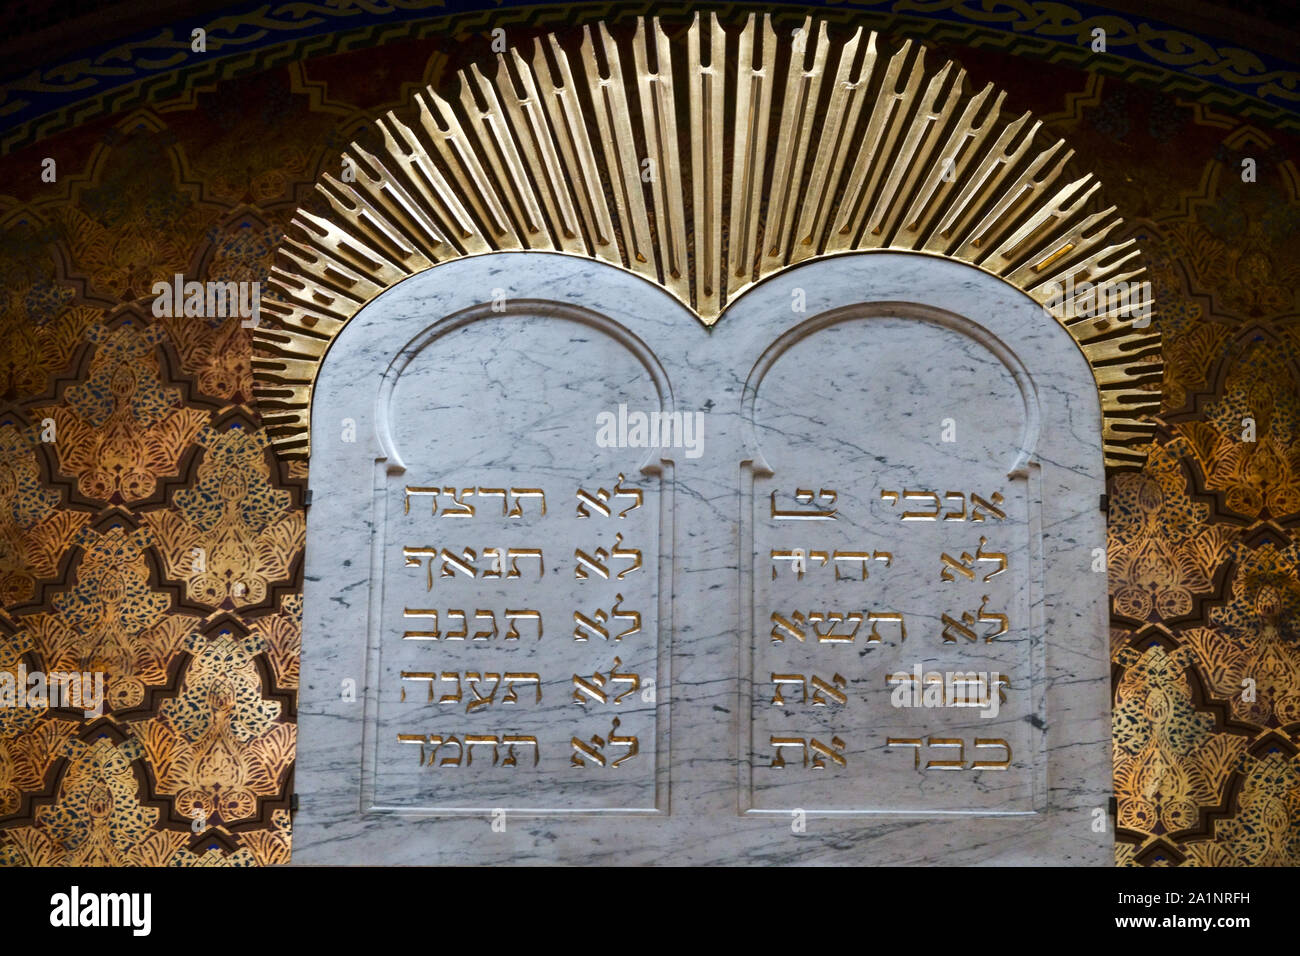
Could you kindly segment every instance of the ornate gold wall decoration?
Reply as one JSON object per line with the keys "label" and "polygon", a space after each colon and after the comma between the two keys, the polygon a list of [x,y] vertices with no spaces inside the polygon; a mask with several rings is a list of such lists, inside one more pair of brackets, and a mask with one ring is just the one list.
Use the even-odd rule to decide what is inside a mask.
{"label": "ornate gold wall decoration", "polygon": [[1119,655],[1127,668],[1116,689],[1114,704],[1114,773],[1118,798],[1117,827],[1122,831],[1187,835],[1207,830],[1206,821],[1220,799],[1222,782],[1238,763],[1249,742],[1245,737],[1215,732],[1215,718],[1196,703],[1184,678],[1196,655],[1184,646],[1171,650],[1154,641],[1144,650],[1129,646]]}
{"label": "ornate gold wall decoration", "polygon": [[98,345],[86,382],[71,386],[65,393],[66,402],[41,409],[42,416],[54,420],[60,438],[54,445],[61,473],[77,476],[78,491],[87,499],[117,503],[135,503],[154,494],[161,479],[176,476],[181,455],[203,426],[204,412],[183,406],[178,389],[166,387],[154,348],[166,335],[157,325],[141,329],[126,323],[113,330],[97,325],[87,330],[87,338]]}
{"label": "ornate gold wall decoration", "polygon": [[12,425],[0,426],[0,602],[7,607],[26,604],[35,597],[38,580],[57,577],[60,558],[69,549],[90,516],[84,513],[70,513],[59,508],[61,500],[57,492],[42,485],[37,448],[40,426],[21,429]]}
{"label": "ornate gold wall decoration", "polygon": [[[198,409],[205,425],[263,433],[250,406],[247,330],[227,322],[153,319],[149,284],[154,278],[265,279],[272,257],[264,234],[285,228],[322,170],[337,171],[340,149],[349,137],[382,154],[364,135],[390,107],[407,119],[401,79],[435,83],[475,60],[498,21],[530,56],[532,37],[554,28],[565,44],[594,9],[503,2],[499,11],[410,23],[353,49],[350,33],[314,34],[291,51],[210,60],[197,72],[159,74],[151,110],[92,119],[81,107],[39,121],[43,140],[0,157],[0,336],[0,503],[0,670],[46,668],[99,653],[107,635],[124,627],[132,660],[105,683],[139,682],[144,698],[89,721],[76,712],[17,708],[0,715],[0,866],[68,864],[94,859],[106,833],[119,861],[178,866],[274,865],[288,860],[290,772],[274,798],[254,792],[258,815],[196,833],[179,809],[170,753],[145,753],[142,735],[157,722],[177,729],[173,699],[210,679],[210,662],[186,650],[185,637],[232,630],[257,662],[264,699],[282,702],[277,722],[292,725],[300,643],[302,543],[278,543],[248,571],[261,575],[283,554],[291,576],[271,583],[266,606],[193,604],[188,575],[166,570],[176,542],[156,533],[153,513],[182,511],[178,498],[216,449],[156,427],[176,410]],[[1300,226],[1300,178],[1286,134],[1300,119],[1250,120],[1187,70],[1154,92],[1133,63],[1045,49],[1037,27],[1016,21],[1003,45],[959,18],[995,15],[945,0],[942,20],[892,16],[880,28],[945,45],[980,81],[991,79],[1082,155],[1122,213],[1124,237],[1137,237],[1156,295],[1166,374],[1156,441],[1142,471],[1111,481],[1107,548],[1114,591],[1146,581],[1143,540],[1153,537],[1176,555],[1192,552],[1213,590],[1191,589],[1192,616],[1169,618],[1157,587],[1147,619],[1113,616],[1119,816],[1116,860],[1123,865],[1300,865],[1300,725],[1295,668],[1300,667],[1300,517],[1286,502],[1297,468],[1258,449],[1222,470],[1247,410],[1278,449],[1296,445],[1296,395],[1300,395],[1300,280],[1294,248]],[[98,430],[59,431],[58,447],[40,441],[42,421],[61,405],[79,422],[100,421],[117,406],[101,370],[132,366],[131,433],[164,454],[140,462],[156,479],[152,498],[114,502],[81,494],[82,451],[63,468],[59,446],[93,447]],[[130,589],[143,555],[151,591],[171,598],[163,618],[154,618],[146,595],[123,603],[77,585],[83,571],[111,589],[112,550],[99,554],[114,521],[155,533],[121,559]],[[305,458],[266,462],[273,487],[293,493],[289,510],[301,515]],[[159,326],[164,338],[142,354],[115,331]],[[114,811],[80,796],[96,778],[108,781]],[[673,59],[679,117],[688,112],[685,59]],[[31,174],[45,156],[60,156],[58,184],[44,184]],[[1147,715],[1143,697],[1154,686],[1174,704]],[[1258,183],[1240,184],[1242,158],[1260,159]],[[1197,824],[1171,835],[1162,824],[1189,821],[1188,798],[1197,804]],[[1185,701],[1216,718],[1212,729],[1185,714]],[[831,49],[819,96],[828,98],[837,55]],[[240,764],[221,762],[221,783],[238,784]],[[862,15],[842,5],[823,13],[841,23]],[[1121,580],[1111,559],[1128,556],[1136,573]],[[1257,679],[1256,701],[1241,699],[1244,674]],[[1141,505],[1154,490],[1160,499],[1158,516]],[[733,29],[725,52],[733,61],[739,40]],[[261,738],[236,738],[247,754]],[[279,146],[307,149],[307,162]],[[94,381],[97,394],[70,390]],[[186,725],[183,747],[199,740]]]}
{"label": "ornate gold wall decoration", "polygon": [[104,670],[108,706],[115,710],[140,706],[150,688],[166,685],[169,666],[199,619],[174,611],[171,597],[152,587],[146,551],[154,544],[147,529],[132,531],[116,526],[101,532],[92,527],[84,528],[76,543],[81,550],[75,581],[51,598],[56,613],[39,612],[23,619],[48,670]]}
{"label": "ornate gold wall decoration", "polygon": [[256,816],[258,798],[273,798],[279,794],[280,783],[293,760],[297,726],[277,721],[281,708],[278,702],[265,699],[253,655],[263,648],[255,641],[245,643],[227,634],[210,638],[194,635],[187,640],[186,649],[195,657],[177,696],[161,705],[159,715],[134,725],[147,757],[159,764],[157,791],[173,799],[178,813],[188,819],[201,819],[212,825],[237,823]]}
{"label": "ornate gold wall decoration", "polygon": [[158,808],[142,806],[137,797],[137,781],[132,771],[132,763],[140,754],[139,741],[129,740],[118,743],[106,734],[91,742],[73,739],[64,744],[62,756],[69,760],[54,803],[39,807],[35,815],[41,826],[14,830],[4,852],[6,865],[41,866],[160,866],[172,856],[188,838],[184,831],[152,829],[161,814]]}
{"label": "ornate gold wall decoration", "polygon": [[[354,143],[343,156],[356,182],[326,174],[316,186],[333,211],[327,218],[300,209],[270,281],[281,301],[264,301],[263,311],[281,324],[255,333],[264,354],[254,359],[255,390],[266,426],[281,454],[303,458],[308,453],[311,388],[330,341],[363,305],[411,274],[459,257],[513,250],[558,252],[603,261],[661,285],[710,326],[743,291],[765,277],[814,257],[886,249],[955,258],[997,275],[1047,306],[1054,285],[1134,281],[1142,274],[1136,242],[1110,243],[1121,219],[1095,202],[1099,185],[1090,173],[1070,181],[1064,173],[1072,154],[1061,141],[1042,143],[1029,113],[1008,121],[1000,115],[1004,96],[990,85],[968,92],[964,71],[951,62],[927,70],[923,49],[908,42],[892,53],[879,49],[875,32],[831,39],[826,23],[809,20],[791,35],[777,35],[767,17],[731,34],[698,16],[682,37],[670,38],[657,19],[639,21],[634,36],[613,37],[603,23],[585,28],[581,46],[566,49],[552,33],[528,51],[500,53],[491,78],[476,65],[460,73],[457,95],[426,88],[408,122],[390,111],[377,122],[384,148],[376,154]],[[1139,465],[1154,428],[1140,417],[1159,410],[1159,336],[1150,328],[1134,328],[1131,305],[1116,305],[1080,319],[1067,301],[1052,311],[1092,364],[1102,402],[1106,465]]]}
{"label": "ornate gold wall decoration", "polygon": [[264,455],[265,436],[239,428],[219,430],[207,426],[193,440],[208,450],[197,470],[191,487],[176,492],[174,510],[156,510],[142,517],[154,533],[168,578],[185,581],[186,598],[195,604],[213,607],[248,608],[266,603],[274,585],[292,576],[290,567],[305,536],[304,514],[291,509],[291,493],[272,486],[270,469]]}

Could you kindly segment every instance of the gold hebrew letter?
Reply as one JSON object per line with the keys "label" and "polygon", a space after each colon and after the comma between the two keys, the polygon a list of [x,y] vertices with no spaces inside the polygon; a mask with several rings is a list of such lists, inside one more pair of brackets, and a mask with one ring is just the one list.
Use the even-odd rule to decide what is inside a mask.
{"label": "gold hebrew letter", "polygon": [[505,614],[510,626],[504,640],[518,640],[520,635],[517,629],[517,621],[531,619],[537,621],[537,639],[541,640],[543,628],[542,619],[539,611],[530,609],[520,609],[516,610],[506,609]]}
{"label": "gold hebrew letter", "polygon": [[539,579],[544,576],[543,553],[541,549],[523,549],[509,548],[507,552],[510,563],[510,570],[507,577],[511,579],[516,579],[522,577],[517,564],[519,559],[529,557],[536,558],[539,563]]}
{"label": "gold hebrew letter", "polygon": [[[623,698],[635,692],[640,689],[639,675],[631,673],[618,673],[616,669],[623,664],[619,657],[615,657],[610,670],[609,677],[610,683],[615,684],[621,683],[630,684],[630,688],[612,699],[614,704],[619,704]],[[613,736],[610,743],[614,741]]]}
{"label": "gold hebrew letter", "polygon": [[886,741],[886,747],[910,747],[914,748],[914,769],[920,770],[920,749],[924,742],[919,738],[895,738],[889,737]]}
{"label": "gold hebrew letter", "polygon": [[603,674],[595,672],[590,680],[575,673],[572,677],[574,688],[571,699],[575,702],[582,704],[586,702],[583,695],[602,704],[608,703],[608,694],[603,690],[606,680]]}
{"label": "gold hebrew letter", "polygon": [[[433,747],[429,765],[433,766],[436,759],[438,750],[443,746],[449,746],[453,744],[457,747],[457,753],[455,757],[446,756],[436,765],[441,766],[460,766],[464,751],[461,741],[454,735],[444,739],[430,734],[429,742]],[[436,739],[437,743],[433,744]]]}
{"label": "gold hebrew letter", "polygon": [[608,505],[609,497],[609,492],[602,488],[598,490],[597,495],[593,496],[580,487],[575,494],[578,499],[576,516],[580,518],[587,518],[591,516],[587,508],[587,504],[596,509],[602,516],[607,517],[612,513]]}
{"label": "gold hebrew letter", "polygon": [[814,675],[811,680],[815,690],[812,697],[813,706],[824,706],[828,703],[822,694],[824,692],[837,702],[841,704],[847,704],[847,698],[842,689],[847,687],[847,680],[841,675],[836,673],[829,683]]}
{"label": "gold hebrew letter", "polygon": [[487,497],[499,497],[502,502],[502,515],[505,516],[507,512],[506,497],[506,490],[502,488],[490,488],[478,487],[477,494],[480,498]]}
{"label": "gold hebrew letter", "polygon": [[900,643],[906,639],[906,631],[902,612],[869,612],[867,616],[868,621],[872,623],[872,629],[866,643],[873,644],[881,643],[882,639],[877,630],[876,623],[882,621],[898,622],[900,630]]}
{"label": "gold hebrew letter", "polygon": [[502,703],[517,703],[517,692],[514,685],[517,683],[522,684],[530,683],[535,685],[536,695],[535,703],[540,703],[542,696],[540,681],[540,674],[536,672],[506,672],[504,676],[507,683],[506,692],[503,696]]}
{"label": "gold hebrew letter", "polygon": [[534,766],[537,766],[539,759],[539,751],[538,742],[535,737],[526,735],[506,735],[501,738],[503,744],[507,746],[507,755],[502,761],[502,766],[517,766],[517,758],[515,752],[515,746],[531,746],[534,750]]}
{"label": "gold hebrew letter", "polygon": [[775,562],[788,560],[792,562],[791,570],[796,573],[797,579],[802,580],[806,570],[806,551],[800,547],[792,550],[784,550],[780,551],[775,549],[771,550],[771,558],[773,562],[772,573],[772,579],[775,580],[777,576]]}
{"label": "gold hebrew letter", "polygon": [[861,575],[860,580],[867,580],[868,576],[867,564],[872,557],[870,552],[858,551],[836,550],[834,554],[835,570],[835,580],[841,580],[838,563],[844,561],[850,562],[857,561],[861,562]]}
{"label": "gold hebrew letter", "polygon": [[448,609],[447,617],[451,618],[460,617],[460,630],[447,630],[444,634],[444,640],[463,640],[467,637],[468,631],[465,613],[463,609]]}
{"label": "gold hebrew letter", "polygon": [[1008,742],[1004,739],[976,738],[975,745],[976,749],[989,748],[1004,748],[1006,756],[1004,760],[975,761],[970,769],[982,769],[1005,770],[1009,769],[1012,757],[1012,752]]}
{"label": "gold hebrew letter", "polygon": [[[473,504],[466,504],[458,498],[454,487],[443,487],[443,494],[450,497],[452,501],[451,505],[444,506],[443,517],[472,517],[476,514]],[[475,489],[473,487],[463,489],[461,493],[462,497],[468,497],[473,496]]]}
{"label": "gold hebrew letter", "polygon": [[473,747],[477,744],[480,745],[486,745],[490,744],[493,748],[493,767],[498,763],[497,737],[493,735],[466,735],[465,740],[467,753],[466,766],[472,766]]}
{"label": "gold hebrew letter", "polygon": [[639,741],[637,736],[621,736],[614,734],[622,722],[617,717],[613,719],[609,741],[610,746],[623,746],[628,748],[628,752],[610,764],[611,768],[616,768],[639,753]]}
{"label": "gold hebrew letter", "polygon": [[974,580],[973,559],[969,553],[963,552],[961,556],[963,562],[959,562],[946,553],[941,554],[941,561],[944,566],[941,570],[941,581],[956,581],[951,572],[955,570],[969,580]]}
{"label": "gold hebrew letter", "polygon": [[1007,567],[1007,557],[1005,553],[999,552],[984,551],[984,547],[987,543],[987,539],[981,536],[977,553],[976,560],[996,563],[999,565],[998,569],[987,574],[983,579],[986,583],[992,577],[1005,571]]}
{"label": "gold hebrew letter", "polygon": [[770,745],[775,749],[775,756],[770,765],[771,768],[781,769],[785,767],[785,761],[782,750],[786,748],[798,747],[801,751],[803,766],[807,768],[808,762],[805,739],[800,737],[782,737],[770,736]]}
{"label": "gold hebrew letter", "polygon": [[586,580],[589,576],[587,566],[603,579],[609,579],[608,568],[605,562],[609,559],[609,554],[604,548],[597,548],[594,557],[579,549],[575,549],[575,559],[579,562],[575,567],[575,579]]}
{"label": "gold hebrew letter", "polygon": [[574,612],[575,625],[574,636],[575,641],[588,641],[588,636],[582,632],[584,628],[594,636],[600,636],[605,640],[609,640],[609,632],[603,625],[608,619],[606,613],[602,610],[597,610],[593,619],[577,611]]}
{"label": "gold hebrew letter", "polygon": [[984,595],[977,616],[978,621],[982,623],[1000,623],[999,629],[992,634],[984,636],[987,643],[1008,632],[1009,626],[1009,619],[1007,615],[984,611],[989,599],[989,595]]}
{"label": "gold hebrew letter", "polygon": [[[823,508],[819,510],[804,510],[798,509],[784,510],[777,507],[776,499],[777,493],[774,489],[770,497],[770,517],[775,520],[837,520],[837,515],[834,508]],[[810,489],[796,489],[795,496],[796,501],[803,505],[811,504],[814,498],[813,493]],[[827,505],[833,505],[837,498],[837,494],[834,490],[821,489],[820,497],[827,500]]]}
{"label": "gold hebrew letter", "polygon": [[433,581],[432,562],[437,556],[437,549],[426,547],[403,547],[403,555],[405,559],[404,567],[419,567],[423,558],[428,558],[427,573],[427,590],[431,590]]}
{"label": "gold hebrew letter", "polygon": [[[423,682],[427,684],[428,702],[434,702],[433,683],[437,678],[437,672],[418,672],[400,671],[400,681]],[[406,690],[403,684],[401,688],[400,701],[403,702],[406,700]]]}
{"label": "gold hebrew letter", "polygon": [[924,520],[928,521],[937,520],[940,512],[940,499],[936,492],[924,491],[905,491],[903,493],[903,500],[923,501],[928,500],[933,504],[933,511],[904,511],[901,516],[903,521],[916,520]]}
{"label": "gold hebrew letter", "polygon": [[479,630],[474,633],[472,640],[487,640],[498,636],[498,629],[494,611],[487,609],[476,609],[475,614],[475,619],[476,625],[480,618],[487,617],[491,623],[491,630]]}
{"label": "gold hebrew letter", "polygon": [[412,497],[419,496],[429,496],[433,498],[432,502],[431,515],[437,514],[437,504],[436,500],[439,489],[438,487],[410,486],[405,487],[405,513],[410,514],[410,502]]}
{"label": "gold hebrew letter", "polygon": [[798,685],[802,693],[802,702],[807,703],[807,689],[805,679],[801,674],[782,674],[772,673],[771,679],[775,687],[775,692],[771,703],[776,706],[785,706],[785,699],[782,692],[782,685]]}
{"label": "gold hebrew letter", "polygon": [[489,562],[489,566],[482,574],[482,578],[500,578],[504,572],[504,549],[493,547],[483,548],[482,557]]}
{"label": "gold hebrew letter", "polygon": [[454,682],[457,688],[455,694],[443,694],[439,699],[439,704],[446,703],[459,703],[462,699],[462,693],[459,672],[442,672],[440,680],[443,682]]}
{"label": "gold hebrew letter", "polygon": [[[846,766],[846,760],[842,754],[845,742],[836,736],[832,738],[831,747],[827,747],[815,738],[810,741],[809,748],[816,753],[824,755],[840,766]],[[813,756],[811,763],[813,770],[825,769],[825,761],[822,756]]]}
{"label": "gold hebrew letter", "polygon": [[632,565],[617,574],[617,578],[621,580],[627,575],[642,567],[642,552],[638,549],[621,549],[623,535],[619,532],[616,537],[614,546],[611,552],[613,558],[633,559]]}
{"label": "gold hebrew letter", "polygon": [[474,563],[477,559],[475,551],[468,548],[463,549],[462,554],[459,558],[444,548],[441,552],[443,563],[441,571],[441,577],[454,577],[457,570],[471,578],[476,577],[477,573]]}
{"label": "gold hebrew letter", "polygon": [[643,506],[643,491],[638,488],[623,488],[622,483],[626,478],[621,472],[618,476],[613,490],[615,498],[631,498],[634,502],[619,513],[618,518],[624,518],[630,511],[638,509]]}
{"label": "gold hebrew letter", "polygon": [[408,630],[403,633],[403,639],[416,640],[437,640],[441,634],[438,628],[438,614],[436,609],[415,609],[405,608],[403,616],[408,619],[432,619],[432,630]]}
{"label": "gold hebrew letter", "polygon": [[778,613],[773,611],[771,618],[774,624],[771,633],[772,643],[782,643],[785,636],[779,632],[783,630],[801,642],[805,641],[806,634],[802,627],[806,620],[801,612],[796,612],[792,615],[794,623],[788,620]]}
{"label": "gold hebrew letter", "polygon": [[[490,673],[482,674],[478,672],[467,672],[465,678],[475,696],[474,700],[468,702],[466,706],[466,712],[469,713],[480,707],[489,705],[494,702],[500,682],[501,675],[497,673]],[[481,694],[478,687],[478,683],[485,683],[489,680],[493,682],[490,694],[486,698]]]}
{"label": "gold hebrew letter", "polygon": [[946,738],[928,737],[927,746],[933,748],[958,748],[958,757],[954,760],[928,760],[924,769],[955,770],[961,771],[964,767],[964,742],[958,738]]}
{"label": "gold hebrew letter", "polygon": [[516,499],[515,507],[508,512],[508,516],[515,517],[522,516],[522,505],[520,499],[527,498],[539,498],[541,502],[540,513],[543,517],[546,513],[546,507],[544,490],[535,488],[510,488],[508,493]]}
{"label": "gold hebrew letter", "polygon": [[992,503],[971,492],[970,497],[972,509],[970,519],[972,521],[985,521],[987,516],[979,511],[981,507],[998,519],[1005,519],[1006,513],[997,506],[1004,504],[1004,498],[1000,493],[994,492],[992,496]]}
{"label": "gold hebrew letter", "polygon": [[431,739],[422,734],[402,734],[398,733],[397,738],[399,744],[406,744],[419,745],[420,749],[419,760],[420,758],[420,766],[424,766],[425,756],[425,746],[426,742],[431,742]]}
{"label": "gold hebrew letter", "polygon": [[612,609],[612,618],[620,620],[627,620],[631,622],[628,628],[614,636],[613,640],[621,641],[623,637],[630,636],[640,632],[642,619],[640,612],[632,611],[621,611],[620,606],[624,596],[620,594],[616,594],[616,599]]}
{"label": "gold hebrew letter", "polygon": [[[818,612],[808,614],[808,621],[818,638],[819,643],[852,643],[863,619],[862,612],[850,612],[846,614],[839,612],[832,612],[824,615]],[[852,629],[846,632],[836,632],[835,623],[842,623],[846,621],[852,625]],[[830,628],[826,633],[822,633],[816,624],[823,621],[830,623]]]}
{"label": "gold hebrew letter", "polygon": [[944,625],[942,636],[944,643],[957,643],[957,637],[950,633],[954,628],[962,636],[966,637],[973,641],[977,641],[977,634],[969,625],[975,623],[974,617],[968,612],[962,612],[962,623],[955,620],[946,613],[942,615],[941,620]]}
{"label": "gold hebrew letter", "polygon": [[989,700],[989,691],[986,677],[978,673],[957,671],[950,673],[944,701],[947,706],[964,707],[987,707]]}
{"label": "gold hebrew letter", "polygon": [[570,739],[574,752],[571,756],[571,765],[585,767],[584,757],[588,760],[600,766],[605,766],[606,761],[602,751],[606,743],[604,739],[594,734],[591,738],[591,746],[585,743],[575,736]]}

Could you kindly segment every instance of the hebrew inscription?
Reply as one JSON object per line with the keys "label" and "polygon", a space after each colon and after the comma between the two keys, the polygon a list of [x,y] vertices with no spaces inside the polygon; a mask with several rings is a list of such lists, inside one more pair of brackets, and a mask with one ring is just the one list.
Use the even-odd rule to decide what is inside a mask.
{"label": "hebrew inscription", "polygon": [[[558,354],[554,324],[527,313],[484,316],[429,342],[396,374],[388,405],[393,451],[401,466],[386,470],[379,498],[384,520],[382,563],[383,600],[378,627],[378,714],[373,772],[375,806],[451,811],[481,809],[653,811],[656,803],[657,728],[654,689],[658,683],[660,478],[642,449],[601,448],[592,441],[591,410],[627,402],[659,409],[657,385],[637,355],[607,339],[600,326],[571,322],[574,332],[589,336],[589,358]],[[483,358],[495,354],[497,359],[559,368],[571,362],[596,371],[553,387],[525,378],[496,379],[483,373]],[[466,401],[463,406],[428,407],[423,378],[437,374],[437,391]],[[528,436],[517,444],[503,445],[495,435]]]}
{"label": "hebrew inscription", "polygon": [[[753,519],[751,695],[744,743],[750,758],[741,775],[752,810],[917,811],[1032,811],[1037,753],[1033,624],[1028,599],[1037,552],[1031,531],[1032,493],[1026,476],[1010,478],[1026,426],[1024,394],[1011,369],[962,329],[886,318],[849,319],[798,338],[765,369],[753,403],[752,429],[768,474],[754,474],[749,511]],[[920,354],[934,355],[938,369],[924,385],[886,357],[904,334]],[[961,420],[963,446],[943,440],[944,414]],[[962,393],[985,396],[979,416],[962,411]],[[926,779],[945,772],[942,784]]]}
{"label": "hebrew inscription", "polygon": [[1090,367],[1069,335],[1022,293],[975,269],[920,256],[886,253],[818,260],[756,284],[708,331],[660,289],[622,270],[560,255],[521,252],[475,256],[435,266],[400,283],[360,311],[335,340],[314,393],[294,860],[311,863],[955,863],[1110,862],[1113,835],[1104,829],[1110,755],[1105,574],[1091,570],[1103,543],[1100,408]]}

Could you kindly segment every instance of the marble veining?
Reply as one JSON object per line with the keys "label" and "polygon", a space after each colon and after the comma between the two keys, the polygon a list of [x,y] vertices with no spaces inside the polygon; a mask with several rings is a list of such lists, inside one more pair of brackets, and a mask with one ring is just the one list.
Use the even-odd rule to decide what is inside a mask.
{"label": "marble veining", "polygon": [[[916,254],[872,253],[815,261],[757,284],[706,331],[663,290],[610,266],[547,253],[502,253],[448,263],[408,279],[365,306],[333,343],[315,388],[294,848],[294,863],[686,863],[1109,864],[1112,836],[1093,827],[1111,788],[1105,573],[1092,572],[1093,550],[1106,542],[1097,498],[1104,488],[1098,398],[1090,369],[1072,338],[1022,292],[970,266]],[[887,673],[912,668],[1002,672],[1010,685],[998,715],[891,707]],[[404,610],[540,608],[546,633],[508,641],[471,617],[463,642],[404,640]],[[619,410],[701,413],[700,453],[598,443],[596,414]],[[520,577],[477,578],[410,565],[402,548],[472,549],[481,571],[486,549],[524,548],[544,543],[545,573],[523,559]],[[771,639],[773,612],[887,611],[904,607],[906,639],[890,621],[862,622],[853,640]],[[433,766],[397,734],[537,736],[544,763],[480,743],[471,766]],[[964,739],[965,764],[1004,753],[974,740],[1005,739],[1013,755],[1007,770],[914,770],[912,751],[886,738]],[[573,612],[612,611],[616,594],[641,613],[640,634],[575,641]],[[612,491],[617,478],[643,493],[643,507],[623,518],[575,514],[575,488]],[[901,521],[903,511],[926,503],[882,498],[885,490],[961,492],[964,520]],[[616,534],[642,561],[625,578],[576,577],[574,552],[614,551]],[[539,702],[531,685],[517,684],[515,701],[476,705],[464,674],[541,673]],[[569,741],[633,737],[639,752],[620,766],[574,765]],[[772,519],[773,497],[796,511],[796,489],[835,491],[835,520]],[[1006,556],[1004,573],[940,579],[939,553],[978,552]],[[578,692],[570,678],[637,674],[638,688],[615,705]],[[986,596],[986,610],[1008,614],[1009,630],[988,642],[997,620],[944,643],[942,618],[973,614]],[[773,699],[772,673],[819,676],[823,703]],[[463,497],[466,488],[546,487],[546,516],[526,497],[512,518],[492,495]],[[800,548],[837,554],[892,551],[891,562],[806,559],[804,577],[770,555]],[[405,489],[436,484],[483,509],[471,517],[448,517]],[[771,737],[821,742],[816,768],[788,748],[785,768],[772,768]],[[409,674],[459,674],[455,705]],[[970,520],[971,491],[988,499],[998,489],[1005,517]],[[922,754],[920,762],[957,755],[945,746]]]}

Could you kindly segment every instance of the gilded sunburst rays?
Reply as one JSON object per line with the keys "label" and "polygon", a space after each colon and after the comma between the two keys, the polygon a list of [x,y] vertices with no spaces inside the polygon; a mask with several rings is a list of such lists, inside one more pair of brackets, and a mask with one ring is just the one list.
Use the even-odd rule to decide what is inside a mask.
{"label": "gilded sunburst rays", "polygon": [[884,249],[956,258],[1001,277],[1045,305],[1073,336],[1093,368],[1101,397],[1106,464],[1113,468],[1139,464],[1154,427],[1140,417],[1158,410],[1159,338],[1152,326],[1134,326],[1134,305],[1117,300],[1079,311],[1058,290],[1136,281],[1142,273],[1135,241],[1108,242],[1121,221],[1113,208],[1097,209],[1095,177],[1065,178],[1072,152],[1060,141],[1046,143],[1031,115],[1002,118],[1004,95],[989,85],[973,93],[956,63],[927,69],[924,49],[908,41],[891,54],[861,28],[846,38],[830,38],[826,23],[809,20],[790,35],[778,35],[766,16],[732,32],[698,16],[682,35],[672,39],[657,20],[639,20],[633,34],[614,37],[603,22],[585,28],[580,44],[565,47],[553,34],[534,41],[530,56],[514,48],[496,56],[495,70],[462,70],[456,95],[429,88],[417,95],[406,120],[389,111],[376,123],[384,147],[376,154],[354,144],[343,154],[356,182],[325,174],[317,187],[333,211],[326,217],[299,210],[270,281],[279,299],[262,305],[281,325],[255,333],[263,354],[254,360],[257,395],[267,427],[282,455],[308,453],[311,387],[329,342],[364,304],[403,278],[451,259],[506,250],[554,251],[604,261],[658,283],[710,326],[745,289],[769,275],[814,257]]}

